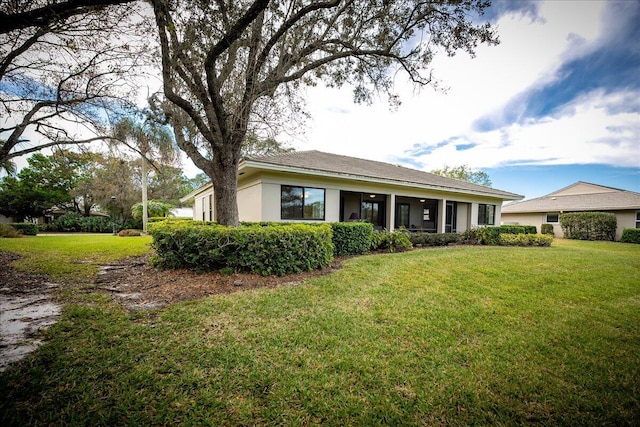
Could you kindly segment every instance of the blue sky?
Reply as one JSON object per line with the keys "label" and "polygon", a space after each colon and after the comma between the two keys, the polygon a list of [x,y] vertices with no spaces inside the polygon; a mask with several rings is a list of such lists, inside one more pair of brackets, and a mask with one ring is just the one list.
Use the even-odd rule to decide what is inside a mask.
{"label": "blue sky", "polygon": [[371,106],[353,105],[350,89],[311,88],[307,93],[308,107],[312,116],[304,136],[288,141],[299,150],[314,149],[396,163],[428,171],[446,166],[465,164],[488,173],[495,187],[532,198],[547,194],[578,181],[584,181],[640,192],[640,24],[640,1],[557,1],[495,1],[487,15],[497,27],[501,43],[495,47],[479,47],[473,60],[463,53],[450,58],[440,54],[433,63],[434,73],[449,90],[441,92],[426,88],[415,90],[400,73],[396,79],[396,88],[403,101],[398,111],[390,111],[383,99]]}

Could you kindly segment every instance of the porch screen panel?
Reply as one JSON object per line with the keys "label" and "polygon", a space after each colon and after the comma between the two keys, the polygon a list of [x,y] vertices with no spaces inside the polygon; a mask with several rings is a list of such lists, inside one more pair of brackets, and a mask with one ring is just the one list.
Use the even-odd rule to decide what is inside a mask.
{"label": "porch screen panel", "polygon": [[401,227],[410,228],[410,205],[403,203],[398,205],[397,220],[397,226]]}

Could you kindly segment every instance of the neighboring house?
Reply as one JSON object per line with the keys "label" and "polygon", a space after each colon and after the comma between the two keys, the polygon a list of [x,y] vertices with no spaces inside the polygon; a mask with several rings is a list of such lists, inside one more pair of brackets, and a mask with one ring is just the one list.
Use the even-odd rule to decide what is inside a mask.
{"label": "neighboring house", "polygon": [[[45,224],[52,223],[58,218],[66,214],[74,212],[69,210],[62,209],[58,207],[53,207],[47,211],[45,216],[38,218],[35,222],[39,224]],[[109,217],[111,216],[107,213],[94,210],[90,210],[90,217]]]}
{"label": "neighboring house", "polygon": [[512,203],[502,207],[502,220],[504,224],[535,225],[540,230],[543,223],[553,224],[555,236],[564,237],[559,221],[560,214],[574,212],[610,212],[615,214],[617,218],[616,240],[620,240],[623,228],[640,228],[640,194],[633,192],[580,181],[545,196],[529,200]]}
{"label": "neighboring house", "polygon": [[[303,151],[246,159],[240,163],[238,173],[238,193],[237,198],[240,221],[261,221],[278,222],[305,221],[328,222],[367,220],[377,228],[391,230],[400,227],[431,232],[462,232],[473,226],[500,224],[501,208],[503,201],[521,200],[524,196],[396,165],[315,151]],[[194,220],[215,220],[213,185],[209,183],[180,200],[194,199]]]}
{"label": "neighboring house", "polygon": [[181,207],[177,208],[172,208],[170,212],[173,217],[180,218],[191,218],[195,215],[194,214],[193,208],[189,207]]}

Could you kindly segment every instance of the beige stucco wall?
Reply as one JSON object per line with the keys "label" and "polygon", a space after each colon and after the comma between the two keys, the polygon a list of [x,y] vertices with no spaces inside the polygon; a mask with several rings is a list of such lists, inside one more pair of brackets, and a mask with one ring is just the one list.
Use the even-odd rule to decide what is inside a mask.
{"label": "beige stucco wall", "polygon": [[237,200],[239,216],[239,221],[257,222],[262,221],[262,213],[261,209],[263,196],[262,187],[258,179],[239,186]]}
{"label": "beige stucco wall", "polygon": [[[209,204],[210,202],[209,195],[213,196],[213,190],[211,189],[207,191],[202,193],[195,196],[194,200],[193,219],[198,220],[203,220],[203,211],[205,214],[204,219],[208,221],[209,219]],[[211,196],[212,212],[212,220],[215,220],[214,200]]]}
{"label": "beige stucco wall", "polygon": [[[502,213],[501,218],[501,223],[507,225],[525,225],[536,226],[538,234],[541,230],[541,225],[546,222],[546,213],[526,213],[522,214],[508,213]],[[559,223],[554,223],[554,233],[556,237],[563,237],[562,232]]]}

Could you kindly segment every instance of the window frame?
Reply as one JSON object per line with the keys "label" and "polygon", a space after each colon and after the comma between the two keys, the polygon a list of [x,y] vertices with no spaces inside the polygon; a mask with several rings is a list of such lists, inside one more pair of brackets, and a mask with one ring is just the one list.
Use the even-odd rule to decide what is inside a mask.
{"label": "window frame", "polygon": [[[281,210],[281,214],[280,216],[281,220],[290,220],[313,221],[325,221],[326,215],[326,188],[309,187],[294,185],[281,185],[281,192],[280,190],[281,197],[280,202]],[[301,216],[287,216],[284,204],[283,203],[284,188],[295,189],[301,189],[301,201],[302,203],[300,207],[301,212]],[[311,205],[306,205],[305,202],[307,198],[307,194],[308,190],[318,190],[322,191],[322,217],[306,217],[307,209]],[[311,208],[311,212],[313,213],[313,208]]]}
{"label": "window frame", "polygon": [[640,211],[636,211],[635,218],[635,228],[640,228]]}
{"label": "window frame", "polygon": [[[545,219],[547,224],[548,223],[555,224],[559,223],[559,218],[560,214],[558,213],[546,213]],[[554,221],[550,220],[549,217],[550,216],[555,216],[556,218],[556,220]]]}
{"label": "window frame", "polygon": [[[480,203],[478,206],[478,225],[495,226],[496,206],[495,204],[491,204]],[[490,217],[488,216],[489,208],[490,206],[492,209],[492,213]],[[491,220],[490,222],[488,221],[489,217]],[[482,217],[482,222],[481,220]]]}

